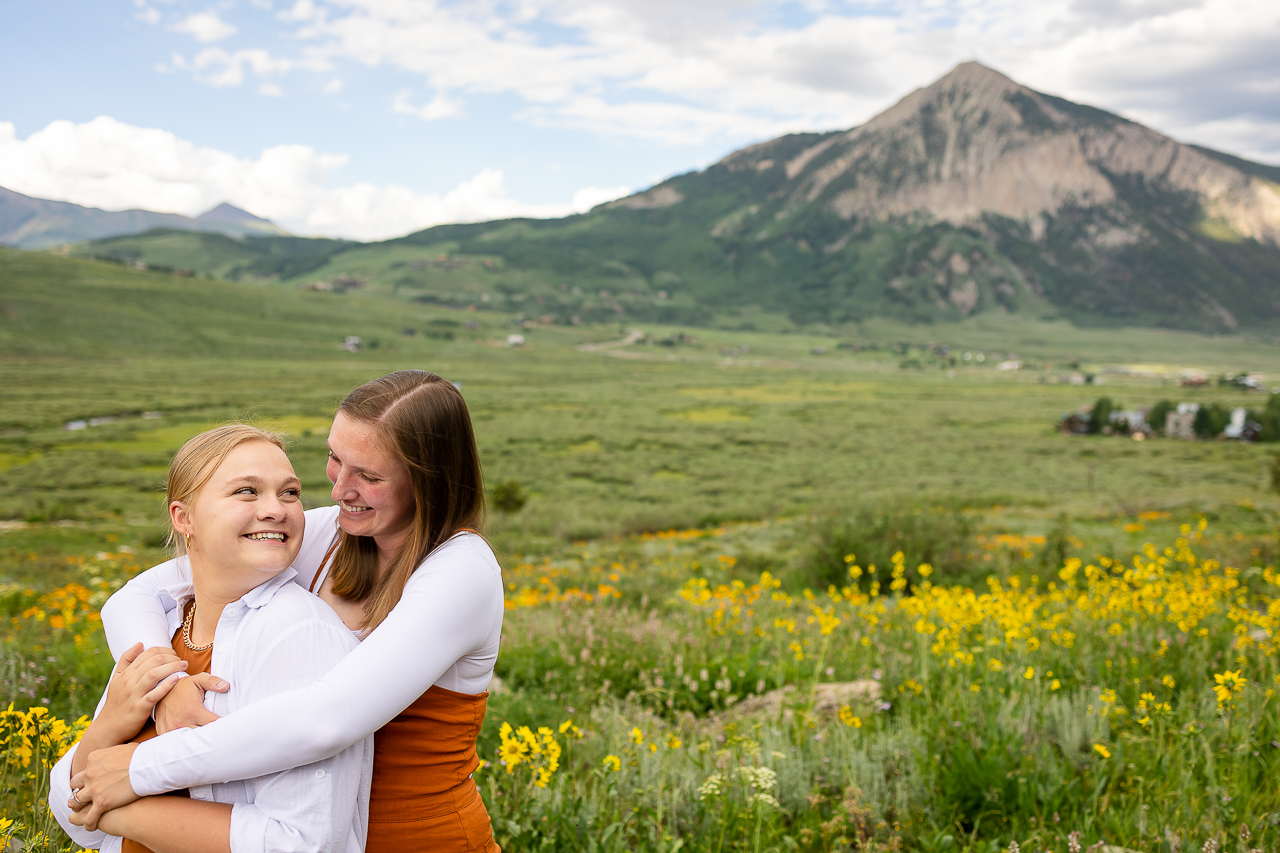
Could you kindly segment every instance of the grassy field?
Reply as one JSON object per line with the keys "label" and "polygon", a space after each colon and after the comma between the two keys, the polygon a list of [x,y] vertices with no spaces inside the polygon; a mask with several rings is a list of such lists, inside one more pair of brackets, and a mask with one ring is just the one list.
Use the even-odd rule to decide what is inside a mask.
{"label": "grassy field", "polygon": [[[507,573],[509,615],[483,750],[492,764],[481,777],[503,847],[632,850],[809,849],[1068,850],[1071,836],[1137,850],[1274,849],[1280,805],[1274,792],[1277,587],[1274,573],[1280,505],[1269,472],[1276,446],[1056,434],[1056,419],[1104,394],[1130,408],[1165,399],[1262,407],[1263,394],[1175,386],[1178,370],[1280,372],[1280,348],[1261,340],[1130,329],[1100,331],[996,316],[951,326],[793,327],[785,334],[644,324],[638,337],[622,325],[529,325],[510,313],[458,310],[371,293],[334,294],[170,276],[48,255],[0,251],[0,589],[7,625],[4,809],[19,833],[52,832],[33,800],[40,742],[51,755],[72,735],[26,709],[68,722],[91,710],[109,663],[94,614],[107,593],[162,556],[160,491],[168,459],[188,436],[225,419],[251,417],[287,431],[309,506],[329,503],[323,443],[335,404],[356,384],[401,366],[432,369],[460,385],[472,410],[489,484],[516,482],[526,502],[491,511],[490,530]],[[1245,682],[1219,703],[1215,676],[1239,672]],[[1060,383],[1077,370],[1102,387]],[[999,372],[994,365],[1016,355],[1025,369]],[[364,339],[358,353],[339,349],[349,334]]]}

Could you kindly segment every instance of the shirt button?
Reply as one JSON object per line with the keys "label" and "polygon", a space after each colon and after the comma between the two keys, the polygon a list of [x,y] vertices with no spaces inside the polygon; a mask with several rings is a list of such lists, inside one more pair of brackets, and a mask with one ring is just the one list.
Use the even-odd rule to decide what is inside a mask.
{"label": "shirt button", "polygon": [[317,769],[314,774],[316,779],[321,779],[325,777],[325,771],[322,769]]}

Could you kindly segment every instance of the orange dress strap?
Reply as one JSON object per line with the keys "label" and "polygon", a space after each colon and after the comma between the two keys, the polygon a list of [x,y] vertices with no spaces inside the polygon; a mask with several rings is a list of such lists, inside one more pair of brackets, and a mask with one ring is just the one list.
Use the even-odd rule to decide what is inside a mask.
{"label": "orange dress strap", "polygon": [[336,538],[329,548],[316,571],[308,588],[308,592],[316,592],[316,584],[329,561],[339,544],[340,540]]}

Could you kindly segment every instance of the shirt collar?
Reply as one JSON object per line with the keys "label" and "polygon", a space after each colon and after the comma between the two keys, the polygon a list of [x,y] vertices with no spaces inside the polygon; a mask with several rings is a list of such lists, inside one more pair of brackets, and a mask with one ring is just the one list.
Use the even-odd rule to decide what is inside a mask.
{"label": "shirt collar", "polygon": [[[266,604],[284,584],[291,581],[297,574],[297,570],[291,567],[246,593],[239,601],[244,603],[247,608],[256,609]],[[165,602],[167,610],[171,601],[173,607],[181,607],[194,596],[194,587],[191,579],[190,564],[187,556],[178,558],[179,568],[183,579],[160,590],[161,596],[171,600]]]}

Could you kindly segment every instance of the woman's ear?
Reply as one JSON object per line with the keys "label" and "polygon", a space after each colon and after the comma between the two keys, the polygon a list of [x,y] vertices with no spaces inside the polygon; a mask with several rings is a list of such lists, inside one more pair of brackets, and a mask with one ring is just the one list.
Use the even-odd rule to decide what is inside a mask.
{"label": "woman's ear", "polygon": [[189,509],[186,504],[180,501],[172,501],[169,505],[169,513],[174,531],[180,536],[189,536],[191,533],[191,522]]}

